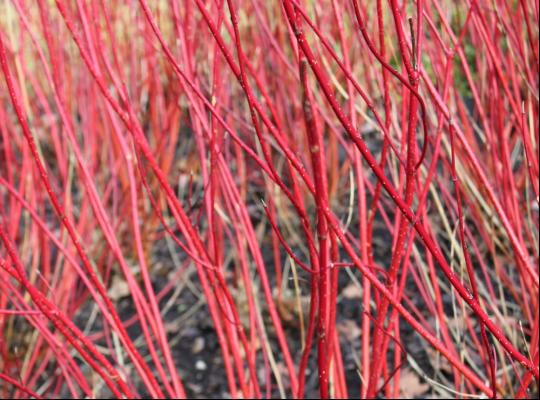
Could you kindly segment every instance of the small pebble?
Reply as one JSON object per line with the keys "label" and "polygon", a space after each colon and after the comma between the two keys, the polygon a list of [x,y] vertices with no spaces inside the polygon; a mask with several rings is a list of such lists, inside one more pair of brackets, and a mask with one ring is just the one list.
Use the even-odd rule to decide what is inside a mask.
{"label": "small pebble", "polygon": [[195,364],[195,368],[200,371],[203,371],[207,369],[207,367],[206,363],[202,360],[197,360]]}
{"label": "small pebble", "polygon": [[204,349],[205,345],[205,339],[202,337],[197,337],[194,342],[194,343],[192,347],[192,352],[193,354],[197,354],[201,352]]}

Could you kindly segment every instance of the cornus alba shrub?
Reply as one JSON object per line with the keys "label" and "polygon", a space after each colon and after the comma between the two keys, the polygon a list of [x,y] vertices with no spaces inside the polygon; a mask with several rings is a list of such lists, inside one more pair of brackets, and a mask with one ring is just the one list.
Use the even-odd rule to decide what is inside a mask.
{"label": "cornus alba shrub", "polygon": [[203,396],[268,397],[532,397],[538,394],[539,325],[538,0],[169,0],[4,0],[0,1],[0,395],[5,398],[107,397],[124,398],[177,398]]}

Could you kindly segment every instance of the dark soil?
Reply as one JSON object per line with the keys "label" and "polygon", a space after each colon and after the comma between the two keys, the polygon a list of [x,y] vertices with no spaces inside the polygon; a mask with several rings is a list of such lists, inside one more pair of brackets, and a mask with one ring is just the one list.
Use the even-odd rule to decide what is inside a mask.
{"label": "dark soil", "polygon": [[[189,398],[226,398],[230,397],[220,348],[207,307],[197,291],[201,291],[196,272],[191,267],[180,277],[179,284],[184,285],[179,294],[173,294],[174,289],[165,295],[160,304],[160,308],[169,307],[164,319],[172,354]],[[357,367],[357,363],[360,356],[360,323],[363,312],[360,299],[340,296],[337,307],[337,328],[340,333],[342,353],[349,396],[357,399],[360,395],[361,383]],[[427,374],[431,373],[432,369],[423,341],[405,324],[401,323],[401,336],[403,347],[416,361]],[[169,281],[169,276],[175,269],[168,254],[161,252],[154,255],[159,262],[154,266],[154,289],[157,294]],[[306,398],[318,398],[318,385],[316,359],[316,351],[314,346],[306,378]],[[294,360],[298,365],[301,355],[300,331],[298,327],[285,325],[286,333]],[[128,321],[135,313],[130,297],[117,300],[121,318]],[[272,380],[267,387],[262,369],[259,378],[263,394],[269,390],[272,398],[280,398],[276,382]],[[382,247],[391,245],[388,238],[379,238],[379,244],[375,252],[375,258],[385,258],[391,249]],[[268,323],[267,326],[269,339],[278,363],[283,362],[275,336]],[[91,312],[90,307],[82,307],[77,322],[81,329],[85,327]],[[340,294],[351,282],[351,278],[343,269],[339,275]],[[131,337],[135,339],[142,335],[137,322],[127,329]],[[102,319],[96,318],[90,332],[100,332],[102,328]],[[300,280],[303,293],[309,293],[307,275]],[[147,396],[141,382],[133,382],[142,396]],[[100,394],[105,398],[111,395],[104,386]],[[273,267],[268,267],[268,273],[273,281],[274,277]],[[258,366],[264,365],[259,351]],[[362,279],[357,271],[351,271],[358,279]],[[390,361],[393,357],[393,349],[387,355]],[[383,235],[385,231],[381,230],[375,234]],[[135,371],[129,371],[131,376],[136,376]],[[290,388],[286,387],[287,395],[290,396]],[[180,283],[190,281],[190,286]],[[107,345],[98,340],[97,345]],[[143,356],[147,356],[144,349],[141,349]],[[273,265],[270,259],[265,265]],[[402,368],[406,366],[406,355],[404,361]]]}

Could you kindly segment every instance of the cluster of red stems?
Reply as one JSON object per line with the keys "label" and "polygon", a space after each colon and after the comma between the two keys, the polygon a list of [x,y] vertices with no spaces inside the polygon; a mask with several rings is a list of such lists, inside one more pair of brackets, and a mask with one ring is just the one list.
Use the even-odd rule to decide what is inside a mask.
{"label": "cluster of red stems", "polygon": [[[304,397],[309,374],[317,373],[320,398],[350,396],[343,354],[351,349],[339,325],[340,278],[358,276],[359,345],[355,347],[361,397],[401,396],[401,372],[413,365],[435,394],[525,398],[538,387],[539,333],[538,0],[167,0],[5,0],[0,7],[0,393],[2,397],[94,396],[106,392],[118,398],[182,398],[189,394],[172,350],[167,310],[161,306],[191,270],[203,296],[220,347],[224,378],[232,397]],[[179,254],[166,286],[156,288],[154,277],[155,251],[167,239]],[[404,327],[419,336],[434,366],[446,363],[446,372],[428,377],[407,350]],[[135,314],[126,321],[111,290],[113,276],[125,283]],[[287,328],[278,304],[291,295],[300,329]],[[101,324],[98,332],[75,323],[77,316],[88,303]],[[13,342],[22,318],[29,332],[25,350]],[[376,249],[387,242],[387,258],[376,258]],[[301,291],[309,298],[309,307],[302,314]],[[140,339],[127,334],[134,325],[140,327]]]}

